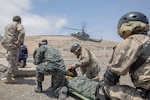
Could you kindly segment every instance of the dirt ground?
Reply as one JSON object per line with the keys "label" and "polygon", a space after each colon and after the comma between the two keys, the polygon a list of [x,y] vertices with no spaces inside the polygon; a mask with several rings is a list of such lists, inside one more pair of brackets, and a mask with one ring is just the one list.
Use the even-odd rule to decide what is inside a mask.
{"label": "dirt ground", "polygon": [[[44,92],[42,93],[35,93],[34,90],[35,86],[36,88],[36,83],[35,79],[37,78],[33,77],[17,77],[16,79],[18,82],[18,84],[6,84],[5,85],[4,80],[0,81],[0,100],[58,100],[55,98],[51,97],[51,96],[47,90],[46,90],[51,84],[50,85],[51,81],[51,76],[49,75],[45,75],[45,79],[42,84],[43,84],[43,88]],[[101,62],[102,60],[103,62],[101,66],[101,71],[100,75],[104,75],[103,74],[105,71],[106,65],[108,61],[108,59],[106,62],[106,58],[104,59],[101,58]],[[126,76],[121,79],[121,83],[124,84],[124,83],[129,84],[131,83],[128,77],[129,76]],[[69,94],[66,100],[80,100],[80,99],[75,97],[75,96]],[[73,62],[69,61],[65,61],[66,65],[71,65],[69,64],[74,62],[72,61]],[[32,65],[31,62],[28,62],[26,67],[30,67]],[[5,58],[0,58],[1,61],[5,62],[6,65],[6,63]],[[80,72],[78,68],[77,70],[80,75],[79,71]],[[32,67],[34,67],[33,65]]]}
{"label": "dirt ground", "polygon": [[[28,47],[29,53],[29,57],[27,61],[27,65],[26,68],[35,68],[35,67],[32,62],[33,62],[32,57],[33,50],[37,47],[39,41],[40,41],[43,39],[48,39],[49,43],[51,44],[58,49],[59,49],[62,54],[67,68],[68,68],[68,66],[76,62],[77,60],[74,55],[69,52],[70,48],[73,43],[79,43],[84,47],[88,48],[95,53],[99,61],[101,69],[101,71],[99,75],[102,76],[104,73],[107,67],[108,62],[112,53],[112,47],[117,44],[116,43],[108,41],[105,41],[101,43],[96,43],[76,40],[76,39],[68,37],[53,37],[42,36],[38,37],[26,37],[25,42],[26,46]],[[36,86],[35,76],[29,77],[17,77],[16,79],[18,82],[18,84],[4,84],[4,80],[1,80],[0,83],[0,100],[57,100],[57,99],[52,97],[46,89],[51,85],[51,77],[50,75],[46,75],[43,84],[43,88],[44,92],[42,93],[36,93],[35,94],[34,89]],[[7,66],[8,63],[7,62],[5,58],[5,54],[6,52],[2,47],[0,44],[0,67],[2,67],[2,65]],[[132,85],[129,77],[128,75],[123,77],[122,76],[120,83],[123,84],[128,84]],[[79,98],[77,98],[72,95],[68,95],[67,99],[65,100],[79,100]],[[80,75],[80,71],[78,68],[77,70]]]}
{"label": "dirt ground", "polygon": [[[6,84],[4,83],[5,79],[5,76],[0,82],[0,100],[57,100],[56,98],[52,97],[48,91],[46,90],[50,87],[51,83],[51,76],[49,75],[45,75],[44,80],[42,84],[43,84],[43,91],[45,92],[41,93],[36,93],[35,94],[34,89],[36,86],[36,78],[35,76],[27,77],[23,76],[25,77],[18,77],[15,79],[19,82],[16,84]],[[28,60],[26,68],[35,67],[31,62],[31,60]],[[68,94],[68,96],[66,100],[78,100],[78,98],[71,96]],[[6,58],[0,58],[1,64],[3,61],[4,65],[7,65],[7,63],[5,59]],[[19,69],[21,69],[20,67]],[[2,65],[1,66],[2,68]]]}

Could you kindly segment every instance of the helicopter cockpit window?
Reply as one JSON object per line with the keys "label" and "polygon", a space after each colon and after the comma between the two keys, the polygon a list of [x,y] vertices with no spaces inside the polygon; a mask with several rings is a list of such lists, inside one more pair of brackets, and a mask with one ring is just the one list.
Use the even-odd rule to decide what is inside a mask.
{"label": "helicopter cockpit window", "polygon": [[74,32],[77,34],[78,34],[78,32]]}
{"label": "helicopter cockpit window", "polygon": [[81,35],[82,34],[78,32],[77,34]]}
{"label": "helicopter cockpit window", "polygon": [[82,33],[78,32],[75,34],[82,35]]}

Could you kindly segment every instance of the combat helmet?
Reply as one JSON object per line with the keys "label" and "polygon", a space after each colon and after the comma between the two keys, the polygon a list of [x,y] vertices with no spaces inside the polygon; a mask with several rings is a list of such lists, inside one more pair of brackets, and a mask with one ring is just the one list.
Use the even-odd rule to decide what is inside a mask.
{"label": "combat helmet", "polygon": [[[127,13],[121,17],[118,23],[117,29],[119,30],[122,25],[122,24],[127,23],[132,21],[136,21],[144,23],[147,25],[149,24],[148,18],[142,13],[140,12],[130,12],[128,13]],[[150,30],[146,30],[147,32],[146,33]],[[120,34],[120,33],[119,32],[119,34]]]}
{"label": "combat helmet", "polygon": [[47,39],[43,39],[41,42],[41,44],[48,44],[48,43]]}
{"label": "combat helmet", "polygon": [[78,51],[80,49],[80,45],[78,43],[74,43],[76,44],[73,44],[70,50],[70,52],[74,52],[73,53]]}
{"label": "combat helmet", "polygon": [[12,18],[14,19],[12,20],[17,22],[21,21],[21,17],[19,16],[15,16]]}

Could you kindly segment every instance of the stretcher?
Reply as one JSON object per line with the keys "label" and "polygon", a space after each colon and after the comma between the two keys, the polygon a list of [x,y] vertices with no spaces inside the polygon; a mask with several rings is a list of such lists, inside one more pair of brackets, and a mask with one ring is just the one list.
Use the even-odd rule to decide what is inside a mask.
{"label": "stretcher", "polygon": [[87,78],[88,77],[82,76],[78,76],[71,79],[68,79],[69,82],[68,87],[68,89],[69,87],[68,92],[76,96],[82,100],[96,100],[95,95],[96,85],[97,87],[98,82],[96,82],[92,80]]}

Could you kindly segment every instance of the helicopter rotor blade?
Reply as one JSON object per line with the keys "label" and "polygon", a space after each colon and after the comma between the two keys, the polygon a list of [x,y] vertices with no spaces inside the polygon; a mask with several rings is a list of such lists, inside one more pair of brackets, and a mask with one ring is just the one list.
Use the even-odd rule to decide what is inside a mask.
{"label": "helicopter rotor blade", "polygon": [[72,28],[68,27],[64,27],[64,28],[73,30],[82,31],[81,29]]}
{"label": "helicopter rotor blade", "polygon": [[87,23],[86,22],[82,22],[82,32],[86,31],[85,30],[86,25],[87,27]]}

